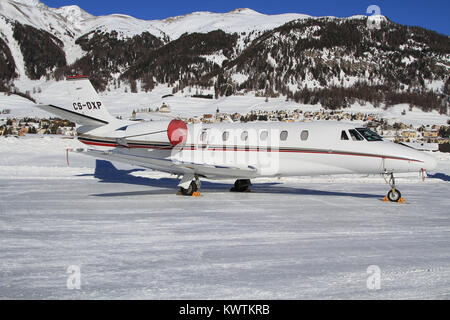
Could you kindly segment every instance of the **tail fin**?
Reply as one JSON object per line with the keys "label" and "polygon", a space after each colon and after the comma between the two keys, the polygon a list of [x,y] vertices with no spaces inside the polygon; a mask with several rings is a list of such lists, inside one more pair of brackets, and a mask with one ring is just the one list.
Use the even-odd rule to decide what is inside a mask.
{"label": "tail fin", "polygon": [[70,99],[67,104],[62,106],[50,105],[37,105],[37,107],[63,118],[74,122],[80,125],[93,126],[103,126],[115,121],[117,120],[110,115],[88,78],[83,76],[67,77],[68,92],[69,91],[68,99]]}

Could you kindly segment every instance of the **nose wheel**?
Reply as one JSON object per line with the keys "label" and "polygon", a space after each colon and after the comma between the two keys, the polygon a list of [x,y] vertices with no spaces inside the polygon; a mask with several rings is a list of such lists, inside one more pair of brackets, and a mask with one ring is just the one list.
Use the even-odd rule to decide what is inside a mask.
{"label": "nose wheel", "polygon": [[402,195],[400,191],[396,188],[396,182],[393,173],[391,174],[390,175],[389,184],[391,188],[391,189],[385,199],[385,201],[388,201],[396,203],[405,203],[405,201],[402,197]]}
{"label": "nose wheel", "polygon": [[395,189],[392,189],[388,194],[388,196],[387,196],[390,202],[396,202],[398,203],[402,197],[401,192]]}

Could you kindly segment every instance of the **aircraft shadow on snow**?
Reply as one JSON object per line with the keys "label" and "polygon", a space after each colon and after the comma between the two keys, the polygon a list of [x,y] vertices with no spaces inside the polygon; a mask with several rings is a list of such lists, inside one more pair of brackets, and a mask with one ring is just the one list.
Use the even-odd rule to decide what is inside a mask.
{"label": "aircraft shadow on snow", "polygon": [[[131,174],[137,172],[146,171],[145,169],[123,170],[119,170],[110,161],[97,160],[95,172],[93,176],[101,181],[101,183],[116,183],[155,187],[159,190],[153,190],[133,192],[125,192],[102,194],[98,194],[92,195],[98,197],[119,197],[134,196],[174,194],[178,188],[178,180],[169,178],[155,179],[143,177],[138,177]],[[364,198],[382,198],[383,196],[375,194],[337,192],[298,188],[284,187],[280,187],[281,183],[263,183],[261,184],[256,184],[252,186],[252,192],[260,194],[284,194],[309,195],[347,197]],[[205,190],[221,192],[228,192],[232,185],[216,182],[202,181],[202,189]]]}
{"label": "aircraft shadow on snow", "polygon": [[450,176],[442,173],[437,173],[432,175],[430,174],[429,173],[428,178],[433,179],[438,179],[446,182],[450,182]]}

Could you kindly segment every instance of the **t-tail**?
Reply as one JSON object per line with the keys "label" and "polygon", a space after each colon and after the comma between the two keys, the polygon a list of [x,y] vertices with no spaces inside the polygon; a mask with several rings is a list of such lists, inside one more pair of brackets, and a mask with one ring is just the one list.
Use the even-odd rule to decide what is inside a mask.
{"label": "t-tail", "polygon": [[84,76],[67,77],[68,97],[68,103],[61,105],[38,105],[36,106],[61,118],[69,120],[77,124],[82,126],[99,127],[104,126],[117,121],[107,110],[104,104],[88,78]]}

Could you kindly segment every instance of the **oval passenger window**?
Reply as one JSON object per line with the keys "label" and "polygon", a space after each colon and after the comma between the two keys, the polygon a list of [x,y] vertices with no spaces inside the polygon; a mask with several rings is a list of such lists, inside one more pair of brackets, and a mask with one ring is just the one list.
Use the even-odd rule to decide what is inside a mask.
{"label": "oval passenger window", "polygon": [[262,131],[260,135],[261,142],[262,141],[266,141],[268,138],[268,131]]}
{"label": "oval passenger window", "polygon": [[282,133],[281,131],[280,137],[281,141],[286,141],[288,137],[288,133],[287,131],[283,131]]}
{"label": "oval passenger window", "polygon": [[303,141],[307,141],[309,137],[309,131],[305,130],[303,132],[302,130],[301,136],[301,140]]}

